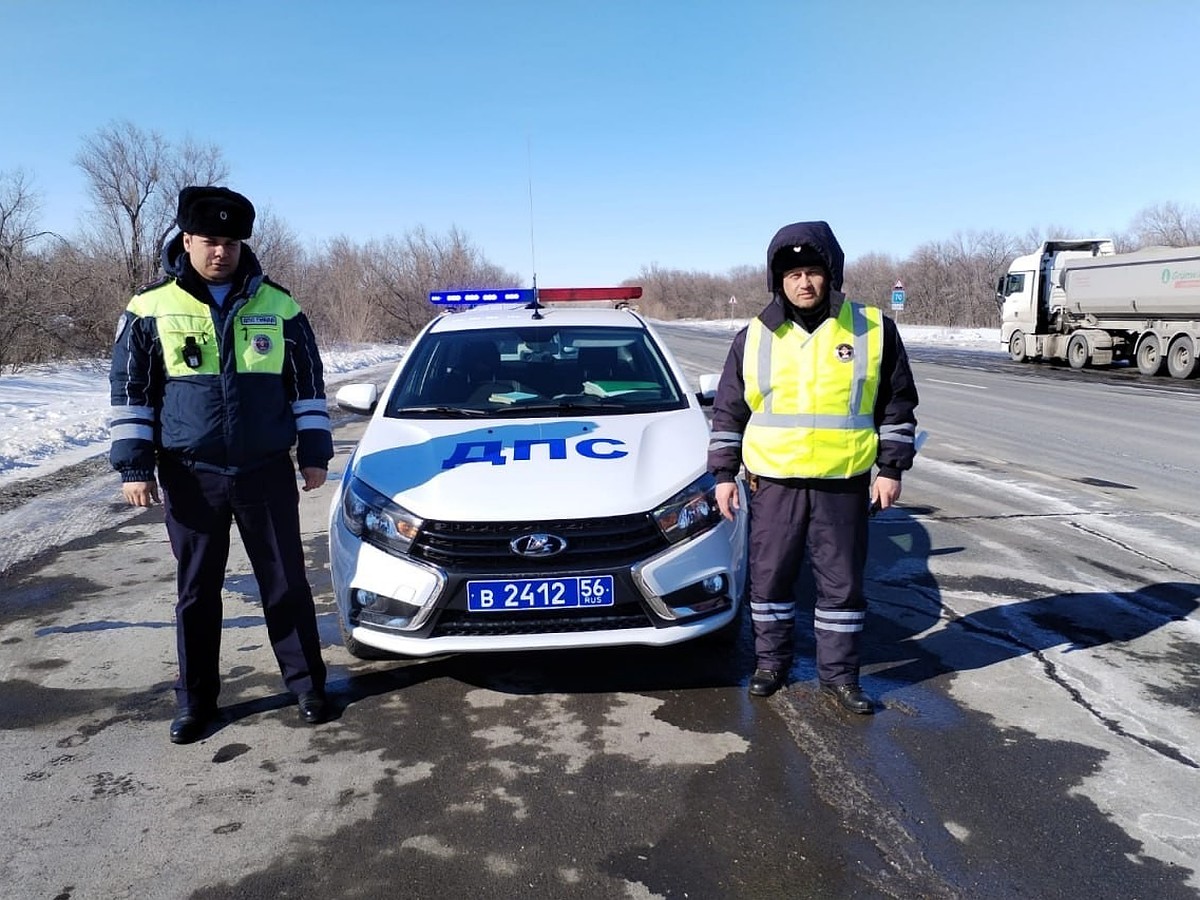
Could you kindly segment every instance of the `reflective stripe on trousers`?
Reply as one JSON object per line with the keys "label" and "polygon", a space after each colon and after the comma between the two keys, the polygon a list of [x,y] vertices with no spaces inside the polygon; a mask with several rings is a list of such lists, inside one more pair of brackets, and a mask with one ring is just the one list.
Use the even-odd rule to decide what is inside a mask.
{"label": "reflective stripe on trousers", "polygon": [[[799,573],[806,554],[816,586],[814,626],[818,678],[824,683],[841,684],[858,682],[861,636],[867,611],[862,586],[867,550],[869,473],[849,479],[821,482],[819,487],[793,485],[761,479],[751,499],[750,542],[750,597],[757,666],[779,670],[789,668],[794,652],[794,635]],[[807,606],[809,598],[798,598]]]}

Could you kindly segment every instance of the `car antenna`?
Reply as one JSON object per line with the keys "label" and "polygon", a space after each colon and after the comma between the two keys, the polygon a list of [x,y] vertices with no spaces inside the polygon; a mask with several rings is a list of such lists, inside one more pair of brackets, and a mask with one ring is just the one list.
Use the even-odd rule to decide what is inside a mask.
{"label": "car antenna", "polygon": [[542,306],[539,302],[537,288],[536,257],[534,235],[534,211],[532,181],[532,167],[531,140],[527,134],[527,159],[528,187],[530,211],[530,234],[533,299],[527,308],[533,309],[533,319],[538,320],[544,318],[541,313]]}

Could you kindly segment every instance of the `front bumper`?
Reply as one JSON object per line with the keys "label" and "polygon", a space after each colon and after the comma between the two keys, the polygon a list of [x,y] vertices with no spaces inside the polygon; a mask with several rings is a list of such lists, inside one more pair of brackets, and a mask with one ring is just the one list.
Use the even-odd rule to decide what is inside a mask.
{"label": "front bumper", "polygon": [[[736,617],[744,583],[746,546],[744,515],[627,567],[535,573],[537,577],[612,574],[616,586],[617,606],[601,612],[589,609],[558,610],[551,616],[534,611],[470,614],[465,609],[465,581],[499,576],[476,572],[467,574],[393,556],[362,542],[346,529],[335,512],[330,521],[330,556],[334,590],[344,630],[358,643],[398,655],[424,657],[452,653],[510,651],[638,645],[663,646],[690,640],[721,629]],[[716,594],[697,588],[707,579],[721,584]]]}

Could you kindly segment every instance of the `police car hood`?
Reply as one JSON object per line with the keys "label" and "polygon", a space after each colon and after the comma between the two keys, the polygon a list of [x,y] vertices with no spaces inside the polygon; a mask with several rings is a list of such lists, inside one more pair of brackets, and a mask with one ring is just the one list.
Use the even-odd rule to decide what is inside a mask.
{"label": "police car hood", "polygon": [[693,408],[665,413],[506,421],[373,419],[356,451],[353,475],[421,518],[460,521],[521,521],[608,516],[650,511],[705,472],[709,433],[705,418]]}

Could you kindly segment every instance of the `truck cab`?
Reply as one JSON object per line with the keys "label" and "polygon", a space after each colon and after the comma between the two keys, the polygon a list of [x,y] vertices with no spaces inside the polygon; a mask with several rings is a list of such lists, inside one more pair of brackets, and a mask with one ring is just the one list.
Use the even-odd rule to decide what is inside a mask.
{"label": "truck cab", "polygon": [[1059,320],[1064,303],[1062,276],[1064,264],[1067,260],[1115,255],[1114,243],[1109,239],[1047,240],[1036,252],[1015,258],[1007,273],[999,279],[996,290],[1001,322],[1001,343],[1015,361],[1042,356],[1042,336],[1059,333]]}

